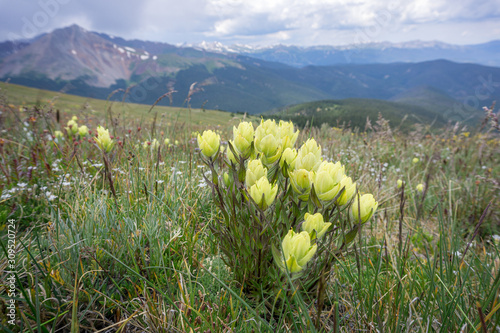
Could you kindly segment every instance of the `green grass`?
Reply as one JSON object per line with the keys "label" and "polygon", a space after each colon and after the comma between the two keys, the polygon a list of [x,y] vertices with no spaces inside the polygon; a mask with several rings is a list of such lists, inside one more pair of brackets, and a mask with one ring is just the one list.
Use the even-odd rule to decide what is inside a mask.
{"label": "green grass", "polygon": [[156,116],[159,121],[170,123],[187,124],[209,126],[228,126],[228,123],[238,123],[243,118],[243,114],[236,114],[214,110],[179,108],[181,107],[155,106],[151,112],[151,105],[128,103],[113,102],[60,93],[0,82],[0,92],[3,92],[9,103],[17,107],[25,105],[30,106],[35,104],[41,107],[50,107],[53,111],[60,110],[61,114],[69,116],[82,114],[86,117],[104,119],[104,115],[109,109],[114,117],[118,117],[129,122],[151,122]]}
{"label": "green grass", "polygon": [[[113,115],[123,114],[115,123],[109,120],[108,103],[61,94],[52,104],[53,93],[2,84],[0,94],[1,125],[0,140],[1,241],[0,260],[0,324],[5,332],[64,332],[68,331],[149,332],[298,332],[302,331],[339,332],[367,331],[392,332],[495,332],[500,326],[500,246],[492,236],[500,234],[500,207],[498,181],[500,170],[500,143],[497,132],[472,132],[450,128],[437,132],[421,126],[405,134],[380,126],[364,134],[353,128],[334,128],[327,126],[301,129],[298,143],[314,136],[323,148],[323,158],[343,162],[348,173],[362,189],[374,195],[379,203],[378,211],[356,238],[355,244],[344,257],[338,258],[327,280],[325,304],[317,323],[316,302],[298,294],[282,296],[273,310],[243,292],[244,287],[234,281],[209,227],[222,218],[203,179],[207,169],[202,162],[191,132],[210,128],[218,131],[224,141],[232,139],[231,122],[239,122],[226,113],[159,107],[148,113],[150,106],[112,104]],[[52,139],[48,135],[63,128],[73,114],[94,132],[97,124],[106,124],[123,144],[116,144],[109,157],[114,197],[101,154],[92,140]],[[8,219],[14,219],[16,227],[15,270],[17,296],[15,325],[8,324],[8,226]],[[161,143],[159,150],[143,149],[143,143],[155,138]],[[426,184],[424,194],[418,193],[415,188],[419,183]],[[396,187],[397,178],[404,181],[404,192]],[[178,144],[165,145],[162,140],[167,137]],[[56,108],[62,111],[60,122],[56,120]]]}

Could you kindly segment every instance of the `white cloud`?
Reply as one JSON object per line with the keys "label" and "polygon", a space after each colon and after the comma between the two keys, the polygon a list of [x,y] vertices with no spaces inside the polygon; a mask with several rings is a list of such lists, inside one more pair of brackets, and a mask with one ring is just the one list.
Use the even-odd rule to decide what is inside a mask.
{"label": "white cloud", "polygon": [[[132,0],[87,0],[65,2],[46,25],[36,31],[45,32],[75,23],[88,29],[105,32],[126,38],[136,38],[174,43],[222,40],[226,43],[240,42],[244,43],[265,44],[282,42],[305,45],[346,43],[360,41],[400,40],[405,38],[453,40],[461,37],[462,44],[474,40],[482,41],[500,38],[498,31],[490,22],[500,19],[500,0],[416,0],[409,2],[401,0],[246,0],[190,0],[174,1],[146,0],[139,2]],[[0,13],[0,40],[5,40],[8,33],[22,31],[23,24],[41,10],[39,1],[18,0],[7,5],[7,0],[0,0],[0,7],[9,9]],[[58,0],[40,0],[45,3]],[[477,35],[477,31],[483,31],[482,35]],[[430,27],[440,30],[433,32]]]}

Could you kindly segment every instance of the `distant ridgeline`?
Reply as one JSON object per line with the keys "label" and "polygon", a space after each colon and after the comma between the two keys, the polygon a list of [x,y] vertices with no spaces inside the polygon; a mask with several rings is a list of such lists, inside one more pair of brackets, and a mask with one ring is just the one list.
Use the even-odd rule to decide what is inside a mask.
{"label": "distant ridgeline", "polygon": [[[325,123],[331,126],[342,127],[347,126],[353,129],[357,127],[362,131],[365,127],[368,118],[374,124],[380,116],[389,121],[391,128],[399,127],[403,131],[407,131],[412,128],[414,123],[433,124],[433,128],[439,128],[459,118],[451,116],[447,118],[437,109],[433,110],[421,106],[374,99],[350,98],[342,100],[325,100],[306,103],[290,106],[264,114],[263,118],[270,118],[280,120],[291,120],[300,127],[309,126],[320,126]],[[468,119],[462,119],[463,122],[471,126],[478,125],[483,114],[479,111],[475,111]]]}
{"label": "distant ridgeline", "polygon": [[[398,126],[404,116],[408,114],[408,122],[434,123],[439,126],[451,121],[476,122],[482,118],[481,107],[490,105],[495,100],[500,101],[500,68],[468,63],[457,63],[446,60],[435,60],[411,63],[401,53],[398,59],[386,58],[387,52],[373,45],[379,57],[372,61],[384,62],[388,59],[394,63],[323,63],[318,60],[320,54],[330,54],[332,50],[318,49],[283,48],[262,50],[259,60],[249,53],[213,52],[197,47],[179,47],[169,44],[119,38],[88,31],[75,25],[39,36],[28,42],[0,42],[0,80],[28,86],[106,100],[113,92],[111,99],[150,105],[171,89],[176,90],[171,99],[163,98],[160,105],[187,106],[187,96],[192,107],[252,114],[266,113],[292,120],[300,124],[326,122],[332,125],[345,122],[363,128],[367,117],[377,119],[379,112],[394,126]],[[460,51],[461,57],[485,61],[497,48],[499,43],[489,43],[480,57],[473,58],[474,52],[459,48],[448,54],[455,54]],[[283,55],[284,50],[293,59],[302,61],[282,63],[263,60]],[[448,46],[411,44],[412,55],[416,45],[426,50],[451,50]],[[289,64],[301,65],[314,60],[314,65],[295,67]],[[362,56],[362,49],[352,55]]]}

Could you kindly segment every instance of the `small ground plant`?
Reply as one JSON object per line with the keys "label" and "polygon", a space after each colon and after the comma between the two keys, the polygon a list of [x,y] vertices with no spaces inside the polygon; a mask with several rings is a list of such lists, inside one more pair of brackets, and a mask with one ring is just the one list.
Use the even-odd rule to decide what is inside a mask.
{"label": "small ground plant", "polygon": [[[263,121],[255,130],[250,122],[243,122],[233,129],[233,140],[229,142],[225,154],[220,154],[220,137],[212,131],[206,131],[197,138],[200,149],[211,172],[211,180],[206,179],[212,190],[212,198],[219,208],[223,219],[211,225],[211,229],[229,267],[245,292],[257,300],[265,300],[268,308],[273,310],[277,304],[283,304],[283,298],[299,292],[303,297],[324,299],[324,286],[334,263],[348,248],[363,223],[367,222],[376,210],[378,204],[371,194],[360,195],[356,190],[356,185],[345,173],[345,167],[341,164],[322,160],[321,147],[313,138],[308,139],[297,151],[294,147],[299,133],[294,131],[293,124],[281,121],[278,126],[274,120]],[[290,288],[286,288],[288,281],[293,281]]]}

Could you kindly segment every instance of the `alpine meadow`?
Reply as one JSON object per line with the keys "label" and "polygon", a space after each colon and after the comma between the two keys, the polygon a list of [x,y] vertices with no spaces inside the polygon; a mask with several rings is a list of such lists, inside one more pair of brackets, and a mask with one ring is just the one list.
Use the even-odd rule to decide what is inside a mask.
{"label": "alpine meadow", "polygon": [[[129,40],[72,26],[15,42],[0,43],[0,332],[67,332],[199,332],[446,332],[475,333],[500,332],[500,113],[496,102],[500,97],[499,41],[461,47],[442,43],[370,43],[357,47],[276,47],[212,50],[194,45],[175,46],[164,43]],[[74,2],[60,3],[60,17]]]}
{"label": "alpine meadow", "polygon": [[145,107],[87,99],[5,84],[1,88],[2,221],[2,330],[6,332],[98,331],[103,332],[244,332],[291,331],[332,332],[370,331],[413,332],[488,332],[500,324],[499,156],[498,117],[487,107],[483,124],[471,129],[456,124],[439,129],[416,124],[407,133],[391,127],[383,117],[370,121],[366,127],[298,126],[290,122],[190,108]]}

